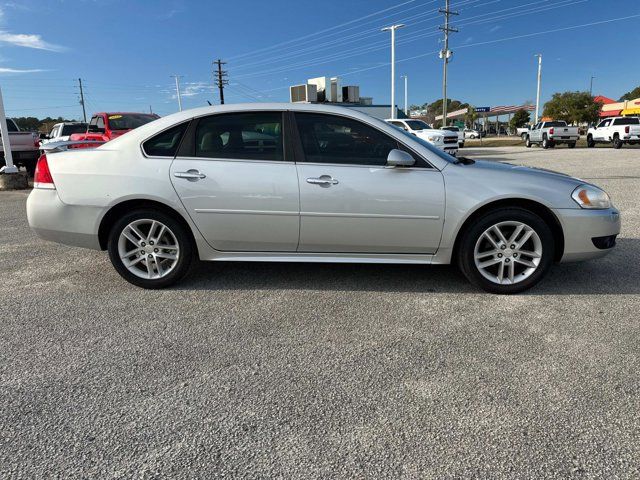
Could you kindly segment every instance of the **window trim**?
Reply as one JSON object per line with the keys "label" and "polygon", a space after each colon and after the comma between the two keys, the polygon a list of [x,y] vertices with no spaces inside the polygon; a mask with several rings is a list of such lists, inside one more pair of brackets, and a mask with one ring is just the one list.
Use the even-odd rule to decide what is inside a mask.
{"label": "window trim", "polygon": [[405,151],[413,156],[417,163],[421,160],[425,165],[415,165],[411,167],[401,167],[407,170],[427,170],[440,171],[435,166],[420,154],[397,138],[371,124],[347,115],[331,112],[332,113],[304,110],[289,110],[291,120],[293,135],[292,142],[293,140],[295,155],[295,162],[300,164],[339,167],[382,168],[390,168],[385,165],[366,165],[355,163],[341,163],[311,162],[307,161],[304,152],[295,115],[297,113],[308,113],[326,116],[343,118],[349,120],[359,122],[394,140],[397,144],[399,150]]}

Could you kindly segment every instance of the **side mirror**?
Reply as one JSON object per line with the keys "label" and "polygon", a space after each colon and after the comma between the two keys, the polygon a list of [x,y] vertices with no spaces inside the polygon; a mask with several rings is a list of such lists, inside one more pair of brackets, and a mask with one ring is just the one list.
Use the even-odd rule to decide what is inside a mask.
{"label": "side mirror", "polygon": [[387,159],[387,166],[392,167],[409,167],[415,165],[415,160],[412,155],[404,151],[397,149],[392,149],[389,153]]}

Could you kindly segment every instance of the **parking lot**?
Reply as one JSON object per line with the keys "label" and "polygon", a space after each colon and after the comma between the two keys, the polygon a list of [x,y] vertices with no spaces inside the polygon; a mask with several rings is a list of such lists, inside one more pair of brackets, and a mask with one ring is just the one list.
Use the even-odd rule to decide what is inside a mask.
{"label": "parking lot", "polygon": [[464,148],[461,155],[563,171],[605,188],[622,213],[623,227],[617,248],[606,258],[585,263],[556,265],[545,282],[523,295],[493,296],[472,288],[454,267],[296,264],[202,264],[181,285],[165,291],[141,291],[124,282],[112,268],[105,253],[65,247],[39,240],[28,228],[25,212],[26,191],[0,193],[0,311],[0,477],[125,478],[189,477],[308,478],[343,476],[349,478],[638,478],[640,474],[640,314],[640,148],[590,149],[502,147],[487,149]]}

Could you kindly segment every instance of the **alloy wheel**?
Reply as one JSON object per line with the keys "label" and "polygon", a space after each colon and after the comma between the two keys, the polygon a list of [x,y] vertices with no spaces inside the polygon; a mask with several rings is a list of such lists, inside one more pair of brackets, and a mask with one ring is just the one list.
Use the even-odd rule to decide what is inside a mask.
{"label": "alloy wheel", "polygon": [[148,279],[159,279],[168,275],[177,265],[180,255],[180,247],[176,237],[169,227],[158,220],[148,219],[138,219],[128,224],[121,232],[118,239],[118,253],[121,261],[127,270],[139,278]]}
{"label": "alloy wheel", "polygon": [[495,284],[504,285],[516,284],[530,277],[539,267],[543,252],[541,239],[537,232],[527,224],[517,221],[505,221],[493,225],[484,231],[475,244],[474,253],[475,266],[483,277]]}

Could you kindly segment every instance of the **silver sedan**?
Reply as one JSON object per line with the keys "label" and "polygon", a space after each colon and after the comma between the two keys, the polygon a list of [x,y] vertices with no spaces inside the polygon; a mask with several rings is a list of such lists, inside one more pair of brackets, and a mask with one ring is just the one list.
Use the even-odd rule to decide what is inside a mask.
{"label": "silver sedan", "polygon": [[112,264],[124,279],[143,288],[167,287],[182,278],[196,259],[212,261],[254,261],[444,264],[455,262],[472,284],[494,293],[518,293],[538,283],[555,263],[602,257],[614,247],[621,221],[607,194],[596,186],[562,174],[506,164],[451,157],[416,137],[362,113],[341,107],[304,104],[249,104],[202,108],[173,114],[143,126],[97,148],[69,149],[54,143],[40,159],[27,206],[29,224],[40,237],[69,245],[108,251]]}

